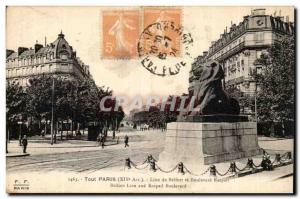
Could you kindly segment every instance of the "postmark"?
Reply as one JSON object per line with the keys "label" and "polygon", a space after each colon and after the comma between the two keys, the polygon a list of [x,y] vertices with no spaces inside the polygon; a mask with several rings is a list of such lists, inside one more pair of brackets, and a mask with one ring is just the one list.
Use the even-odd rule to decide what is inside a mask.
{"label": "postmark", "polygon": [[129,59],[137,57],[137,40],[139,36],[140,32],[140,19],[139,10],[108,10],[102,12],[102,28],[103,32],[102,47],[102,58],[115,59]]}
{"label": "postmark", "polygon": [[138,48],[138,54],[141,60],[141,65],[153,74],[161,76],[169,76],[176,75],[180,72],[182,68],[187,66],[186,58],[191,58],[190,48],[193,44],[193,39],[191,34],[185,31],[183,26],[179,24],[174,21],[158,21],[154,23],[147,26],[143,31],[140,36],[137,48]]}
{"label": "postmark", "polygon": [[[144,7],[143,11],[143,30],[144,30],[149,26],[156,23],[165,21],[169,21],[171,22],[179,28],[182,24],[182,10],[181,8],[167,7]],[[175,51],[175,47],[177,52],[173,52],[174,56],[180,56],[181,52],[181,45],[179,36],[176,32],[168,30],[169,29],[162,30],[153,26],[151,28],[150,26],[152,32],[156,32],[156,35],[158,35],[162,37],[157,39],[159,39],[163,38],[169,45],[168,46],[173,47]],[[148,41],[150,40],[145,40],[144,46],[147,48],[151,47],[152,42]],[[166,53],[172,49],[168,49],[162,47],[164,46],[159,46],[161,51],[166,52]]]}

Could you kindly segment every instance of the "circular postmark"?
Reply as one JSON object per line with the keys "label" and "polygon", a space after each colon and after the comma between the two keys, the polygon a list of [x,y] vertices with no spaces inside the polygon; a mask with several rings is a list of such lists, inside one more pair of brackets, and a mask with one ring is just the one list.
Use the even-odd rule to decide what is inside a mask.
{"label": "circular postmark", "polygon": [[186,58],[191,58],[190,48],[193,44],[193,39],[190,33],[184,31],[183,26],[177,26],[174,22],[170,21],[162,21],[151,24],[144,29],[139,39],[137,47],[138,55],[141,59],[141,65],[153,74],[161,76],[166,76],[175,75],[179,73],[182,67],[185,67],[187,64]]}

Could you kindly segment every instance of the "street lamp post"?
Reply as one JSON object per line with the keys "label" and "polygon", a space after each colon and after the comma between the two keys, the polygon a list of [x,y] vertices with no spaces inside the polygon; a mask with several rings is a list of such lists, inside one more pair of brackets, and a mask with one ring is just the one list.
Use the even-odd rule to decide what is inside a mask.
{"label": "street lamp post", "polygon": [[19,126],[19,146],[23,145],[22,144],[21,142],[22,138],[22,134],[21,133],[22,129],[20,128],[22,128],[21,124],[22,126],[22,121],[20,121],[18,122]]}
{"label": "street lamp post", "polygon": [[8,153],[8,149],[9,137],[9,130],[7,126],[7,131],[6,144],[6,153]]}
{"label": "street lamp post", "polygon": [[255,90],[254,96],[255,98],[254,97],[255,103],[254,101],[255,105],[254,103],[255,109],[255,120],[257,124],[257,94]]}
{"label": "street lamp post", "polygon": [[51,102],[52,100],[51,115],[51,144],[52,146],[54,141],[53,141],[54,125],[54,78],[52,78],[52,91],[51,100],[52,98]]}
{"label": "street lamp post", "polygon": [[[6,129],[7,129],[6,142],[6,153],[8,153],[8,149],[9,137],[9,127],[7,124]],[[6,113],[8,113],[9,109],[7,107],[6,109]]]}

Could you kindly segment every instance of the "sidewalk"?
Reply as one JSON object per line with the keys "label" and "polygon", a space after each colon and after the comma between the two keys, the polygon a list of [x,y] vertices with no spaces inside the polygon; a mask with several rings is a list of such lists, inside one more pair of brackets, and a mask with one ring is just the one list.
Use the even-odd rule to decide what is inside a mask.
{"label": "sidewalk", "polygon": [[275,154],[274,153],[286,151],[291,151],[293,154],[294,148],[294,139],[290,138],[286,139],[287,138],[278,138],[262,137],[258,137],[258,142],[259,146],[267,151],[267,152],[271,153]]}
{"label": "sidewalk", "polygon": [[[33,140],[29,138],[28,143],[27,151],[30,155],[45,154],[65,153],[69,152],[90,151],[101,149],[96,141],[76,140],[65,140],[61,141],[58,139],[56,144],[51,145],[49,139],[35,139]],[[116,140],[119,136],[119,143],[120,144],[116,145],[116,141],[110,142],[111,141],[106,142],[106,146],[110,148],[118,148],[123,146],[123,137],[128,134],[129,138],[129,142],[132,143],[131,148],[141,147],[148,143],[153,143],[149,145],[160,147],[164,145],[164,137],[165,133],[158,130],[150,130],[146,131],[120,132],[116,133]],[[294,139],[284,139],[264,137],[258,137],[259,146],[264,149],[269,153],[273,154],[278,153],[283,153],[287,151],[293,151],[294,147]],[[22,154],[22,147],[18,145],[18,140],[11,140],[8,146],[8,156],[11,156],[11,154]]]}
{"label": "sidewalk", "polygon": [[[100,148],[98,143],[96,141],[74,140],[64,140],[62,141],[58,140],[56,144],[51,145],[49,140],[30,140],[29,138],[28,142],[27,153],[31,155],[46,154],[65,153],[69,152],[90,151],[97,150]],[[22,146],[19,146],[19,141],[17,140],[13,140],[8,143],[8,152],[6,156],[9,157],[15,157],[24,156],[22,152]],[[108,141],[107,143],[106,141],[106,146],[113,145],[117,144],[114,142]]]}
{"label": "sidewalk", "polygon": [[21,157],[28,156],[31,154],[27,153],[17,152],[15,153],[6,153],[6,157]]}

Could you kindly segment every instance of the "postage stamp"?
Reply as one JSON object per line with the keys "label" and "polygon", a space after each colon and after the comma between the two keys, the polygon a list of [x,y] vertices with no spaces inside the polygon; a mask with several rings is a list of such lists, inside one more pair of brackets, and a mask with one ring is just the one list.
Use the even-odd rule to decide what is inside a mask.
{"label": "postage stamp", "polygon": [[137,40],[140,30],[139,10],[111,10],[107,11],[103,11],[102,14],[103,18],[102,22],[103,26],[102,31],[103,29],[102,50],[103,48],[102,57],[105,58],[125,58],[129,59],[137,56],[137,52],[136,48]]}
{"label": "postage stamp", "polygon": [[[153,74],[160,76],[169,76],[176,75],[180,72],[181,68],[187,65],[185,58],[190,56],[190,48],[193,44],[193,39],[191,33],[187,32],[181,24],[181,12],[177,9],[169,11],[166,9],[159,10],[152,11],[154,10],[147,11],[146,8],[144,16],[144,25],[145,27],[139,39],[138,48],[138,54],[141,61],[142,66],[146,69]],[[148,25],[146,24],[151,23]]]}
{"label": "postage stamp", "polygon": [[186,32],[181,24],[182,22],[181,17],[182,13],[180,8],[166,8],[144,8],[144,16],[143,20],[144,28],[139,39],[138,48],[138,54],[141,61],[142,66],[146,69],[153,74],[160,76],[169,76],[176,75],[180,72],[181,68],[186,66],[185,58],[190,56],[189,50],[193,43],[193,39],[190,33]]}
{"label": "postage stamp", "polygon": [[175,57],[181,56],[181,50],[180,35],[170,29],[166,26],[162,27],[159,23],[168,21],[173,23],[170,25],[180,27],[181,25],[182,14],[182,10],[179,8],[149,7],[144,7],[143,24],[143,30],[148,30],[156,34],[156,40],[153,41],[149,40],[144,40],[145,51],[150,51],[156,50],[152,47],[154,41],[159,43],[157,51],[161,52],[160,57],[164,59],[167,53]]}

